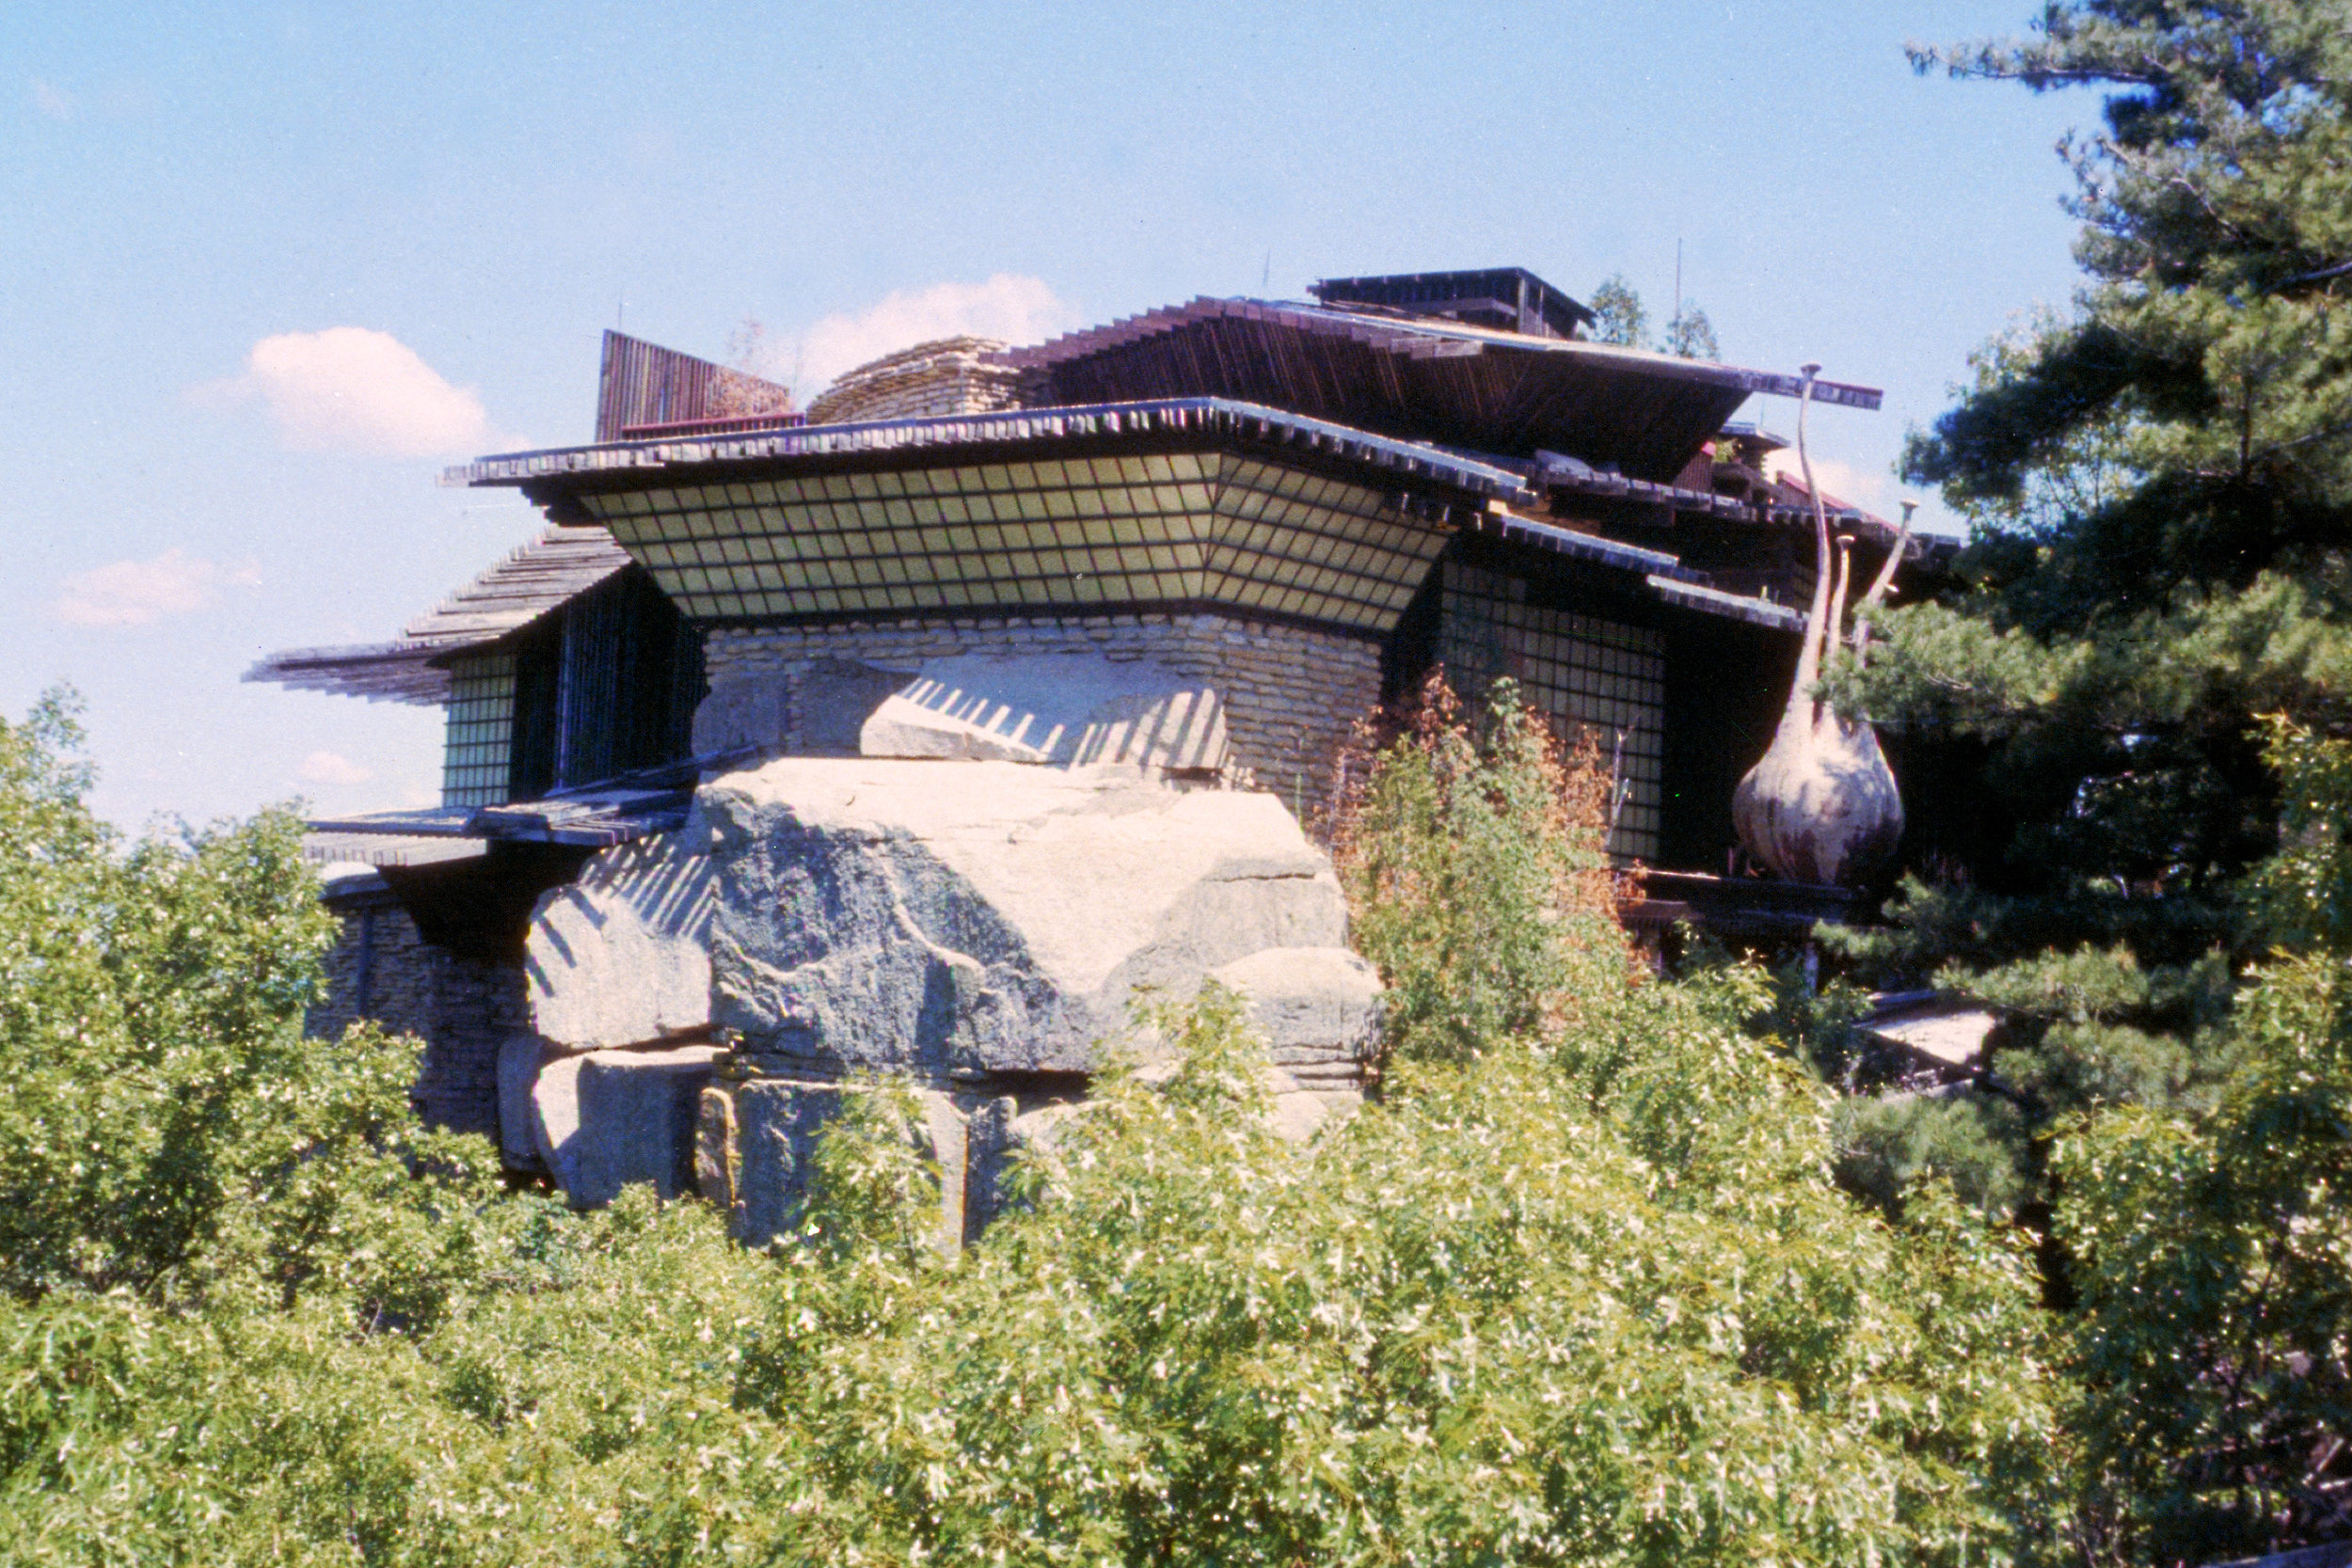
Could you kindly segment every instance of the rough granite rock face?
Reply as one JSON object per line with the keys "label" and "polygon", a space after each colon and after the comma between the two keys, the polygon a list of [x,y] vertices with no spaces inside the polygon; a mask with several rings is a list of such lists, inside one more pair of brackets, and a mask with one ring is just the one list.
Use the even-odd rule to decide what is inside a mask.
{"label": "rough granite rock face", "polygon": [[500,1047],[497,1063],[499,1124],[501,1157],[508,1168],[525,1171],[547,1171],[541,1152],[533,1094],[542,1069],[566,1053],[550,1047],[534,1034],[511,1035]]}
{"label": "rough granite rock face", "polygon": [[[873,1092],[868,1084],[762,1077],[741,1083],[715,1084],[703,1094],[696,1161],[707,1196],[723,1192],[734,1234],[748,1245],[759,1249],[794,1232],[808,1165],[823,1126],[840,1113],[847,1097]],[[913,1092],[922,1113],[917,1148],[941,1177],[940,1243],[952,1250],[966,1240],[967,1115],[947,1094],[918,1088]]]}
{"label": "rough granite rock face", "polygon": [[1044,768],[1009,762],[787,758],[706,784],[699,804],[711,831],[713,1023],[741,1032],[751,1057],[908,1069],[945,1079],[1000,1072],[1090,1070],[1098,1041],[1121,1029],[1138,987],[1187,996],[1210,972],[1269,948],[1339,948],[1345,912],[1335,875],[1277,799],[1259,793],[1173,787],[1147,769]]}
{"label": "rough granite rock face", "polygon": [[700,848],[707,833],[691,819],[681,830],[599,852],[586,863],[576,881],[542,895],[527,931],[525,971],[532,1022],[536,1033],[559,1048],[575,1051],[601,1050],[695,1034],[709,1025],[710,974],[707,943],[714,901],[711,866]]}
{"label": "rough granite rock face", "polygon": [[1341,947],[1267,949],[1216,968],[1214,977],[1248,999],[1251,1020],[1264,1033],[1273,1061],[1301,1089],[1354,1097],[1376,1041],[1381,1019],[1381,988],[1375,968],[1363,957]]}

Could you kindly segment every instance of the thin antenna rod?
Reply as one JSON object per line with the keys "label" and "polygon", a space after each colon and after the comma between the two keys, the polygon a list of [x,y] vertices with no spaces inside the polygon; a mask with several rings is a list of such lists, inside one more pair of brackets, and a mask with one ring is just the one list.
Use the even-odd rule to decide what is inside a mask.
{"label": "thin antenna rod", "polygon": [[1265,255],[1263,269],[1262,273],[1261,294],[1268,292],[1270,288],[1270,246]]}
{"label": "thin antenna rod", "polygon": [[1678,327],[1682,317],[1683,239],[1677,235],[1674,295],[1674,310],[1670,326]]}

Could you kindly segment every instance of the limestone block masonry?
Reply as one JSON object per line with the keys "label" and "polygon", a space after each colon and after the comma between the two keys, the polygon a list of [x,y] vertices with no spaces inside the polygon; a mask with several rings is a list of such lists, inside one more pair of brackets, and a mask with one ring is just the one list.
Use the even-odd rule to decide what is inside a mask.
{"label": "limestone block masonry", "polygon": [[314,1038],[334,1038],[359,1017],[373,1019],[389,1032],[412,1035],[425,1042],[421,1072],[410,1097],[426,1123],[465,1132],[499,1135],[499,1059],[501,1044],[529,1026],[522,966],[460,957],[424,942],[411,920],[386,896],[362,902],[328,896],[327,905],[342,923],[336,944],[326,958],[330,1000],[307,1014],[305,1033]]}
{"label": "limestone block masonry", "polygon": [[713,694],[696,726],[696,750],[756,743],[784,755],[855,754],[860,720],[926,662],[977,656],[1089,654],[1115,660],[1148,660],[1218,692],[1232,749],[1227,781],[1266,790],[1311,818],[1325,806],[1333,760],[1357,720],[1375,705],[1380,696],[1379,650],[1372,640],[1203,612],[1047,617],[911,619],[883,625],[715,627],[707,635],[706,662]]}

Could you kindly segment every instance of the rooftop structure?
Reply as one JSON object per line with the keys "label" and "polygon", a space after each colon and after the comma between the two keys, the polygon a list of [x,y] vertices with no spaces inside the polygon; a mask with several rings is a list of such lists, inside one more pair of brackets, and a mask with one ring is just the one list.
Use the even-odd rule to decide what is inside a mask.
{"label": "rooftop structure", "polygon": [[[1309,821],[1327,794],[1332,758],[1357,719],[1439,665],[1472,698],[1503,676],[1561,727],[1592,736],[1616,780],[1611,847],[1622,860],[1680,872],[1673,903],[1746,930],[1810,920],[1828,895],[1756,906],[1723,889],[1733,789],[1778,721],[1814,568],[1809,496],[1762,467],[1779,438],[1733,419],[1754,395],[1797,396],[1802,378],[1595,343],[1574,336],[1590,312],[1529,272],[1503,270],[1327,281],[1313,303],[1205,298],[1009,351],[966,339],[915,346],[851,372],[802,414],[713,363],[608,333],[594,442],[461,464],[445,483],[517,488],[548,515],[549,531],[387,644],[274,655],[249,677],[448,707],[443,805],[322,822],[342,842],[474,843],[477,857],[387,856],[381,882],[478,963],[513,963],[532,902],[600,849],[675,830],[701,779],[768,757],[977,757],[1055,768],[1115,759],[1184,784],[1266,792]],[[1867,579],[1898,539],[1884,520],[1833,501]],[[1816,381],[1814,397],[1861,410],[1879,406],[1871,388]],[[1915,586],[1939,558],[1915,540],[1899,568]]]}
{"label": "rooftop structure", "polygon": [[1388,309],[1406,316],[1451,320],[1501,328],[1524,335],[1572,338],[1597,319],[1591,309],[1555,289],[1521,267],[1324,280],[1310,286],[1310,292],[1324,305]]}

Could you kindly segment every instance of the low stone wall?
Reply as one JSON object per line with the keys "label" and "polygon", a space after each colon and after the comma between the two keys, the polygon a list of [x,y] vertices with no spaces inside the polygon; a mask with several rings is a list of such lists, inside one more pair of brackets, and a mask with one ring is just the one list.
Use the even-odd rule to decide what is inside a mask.
{"label": "low stone wall", "polygon": [[912,672],[926,661],[969,656],[1097,653],[1113,660],[1147,658],[1218,690],[1237,768],[1231,783],[1273,792],[1310,822],[1327,802],[1334,758],[1356,721],[1378,702],[1380,689],[1379,646],[1367,639],[1201,612],[993,619],[943,618],[876,625],[716,628],[707,638],[706,661],[714,692],[765,675],[782,677],[785,690],[776,720],[784,755],[854,751],[854,728],[835,736],[817,689],[839,689],[841,665],[860,665]]}
{"label": "low stone wall", "polygon": [[424,942],[412,922],[378,881],[375,887],[330,889],[325,903],[342,924],[337,941],[325,958],[328,996],[306,1014],[306,1035],[333,1040],[359,1018],[373,1019],[389,1032],[412,1035],[425,1041],[424,1062],[412,1099],[427,1123],[496,1137],[499,1132],[497,1065],[501,1043],[529,1026],[522,966],[459,958]]}

